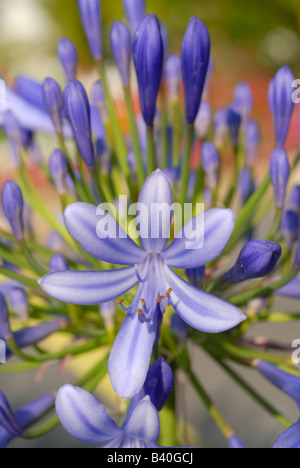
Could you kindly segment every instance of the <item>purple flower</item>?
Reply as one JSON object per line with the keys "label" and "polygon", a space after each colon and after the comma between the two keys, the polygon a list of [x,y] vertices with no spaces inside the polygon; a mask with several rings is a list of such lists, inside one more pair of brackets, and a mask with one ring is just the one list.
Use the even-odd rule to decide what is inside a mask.
{"label": "purple flower", "polygon": [[13,181],[6,181],[3,186],[2,191],[2,206],[4,214],[6,218],[9,222],[12,229],[13,233],[17,240],[22,240],[24,235],[23,209],[24,205],[23,198],[21,190],[17,184]]}
{"label": "purple flower", "polygon": [[82,23],[89,46],[90,51],[95,61],[101,60],[102,56],[102,43],[101,30],[102,14],[100,4],[100,0],[78,0],[78,6],[81,19]]}
{"label": "purple flower", "polygon": [[144,386],[145,395],[150,397],[150,401],[159,412],[164,406],[170,394],[173,387],[174,380],[173,373],[169,365],[165,362],[163,358],[160,358],[152,364],[149,369]]}
{"label": "purple flower", "polygon": [[50,261],[49,263],[49,267],[52,272],[57,271],[68,270],[69,268],[68,263],[64,256],[61,254],[57,253],[52,256]]}
{"label": "purple flower", "polygon": [[65,193],[66,188],[65,187],[65,182],[66,176],[68,172],[68,166],[66,157],[62,151],[58,149],[53,151],[50,157],[49,164],[49,169],[50,173],[55,185],[57,191],[59,195]]}
{"label": "purple flower", "polygon": [[206,26],[199,18],[193,17],[190,21],[183,40],[181,51],[183,78],[185,92],[186,118],[189,125],[193,125],[195,121],[200,105],[202,95],[209,63],[210,53],[210,37]]}
{"label": "purple flower", "polygon": [[80,388],[69,385],[65,385],[59,390],[56,400],[56,411],[61,423],[71,436],[85,443],[99,444],[103,444],[101,448],[154,448],[159,437],[160,428],[159,417],[156,409],[148,397],[137,403],[131,410],[122,427],[118,427],[109,415],[101,403],[89,393]]}
{"label": "purple flower", "polygon": [[234,103],[240,114],[242,116],[243,122],[246,122],[248,118],[251,113],[253,106],[253,95],[252,91],[250,87],[247,83],[243,82],[240,82],[236,87],[234,91]]}
{"label": "purple flower", "polygon": [[253,178],[252,170],[249,166],[244,166],[241,170],[239,176],[239,191],[241,198],[243,204],[245,204],[248,200],[255,190],[255,184]]}
{"label": "purple flower", "polygon": [[220,149],[223,145],[226,133],[228,132],[227,117],[227,109],[222,108],[217,111],[214,117],[214,133],[215,131],[214,137],[215,145]]}
{"label": "purple flower", "polygon": [[294,107],[294,104],[292,98],[292,84],[294,80],[294,77],[289,67],[285,66],[278,70],[273,80],[271,81],[269,89],[269,106],[273,116],[276,138],[276,144],[282,146],[284,145],[287,137],[292,116]]}
{"label": "purple flower", "polygon": [[48,394],[22,407],[14,413],[13,412],[4,394],[0,391],[0,448],[6,448],[8,445],[14,438],[23,436],[26,429],[40,419],[45,414],[49,411],[54,404],[55,399],[54,394]]}
{"label": "purple flower", "polygon": [[[230,210],[218,208],[207,211],[190,221],[178,234],[169,247],[165,249],[168,239],[171,220],[172,191],[168,181],[161,171],[157,170],[146,181],[141,191],[139,202],[139,232],[142,248],[138,247],[127,235],[110,215],[92,205],[77,203],[70,205],[65,212],[65,220],[68,231],[91,255],[106,262],[121,265],[132,265],[126,268],[107,271],[71,271],[50,273],[39,281],[42,289],[50,295],[67,303],[88,304],[97,304],[117,298],[139,283],[138,289],[131,306],[127,309],[122,305],[127,315],[112,348],[108,365],[112,383],[117,393],[123,397],[131,397],[139,392],[144,383],[148,370],[153,345],[156,339],[158,316],[165,311],[164,298],[189,325],[205,332],[216,333],[232,328],[246,318],[237,307],[195,288],[175,274],[171,268],[195,268],[210,262],[220,254],[226,245],[231,235],[235,221],[234,213]],[[204,239],[195,234],[195,226],[204,226]]]}
{"label": "purple flower", "polygon": [[60,62],[64,71],[67,81],[74,79],[76,79],[78,63],[78,55],[77,50],[74,44],[69,38],[63,38],[58,41],[57,48],[57,54]]}
{"label": "purple flower", "polygon": [[201,290],[205,279],[205,268],[206,267],[202,266],[201,267],[189,269],[186,269],[186,274],[189,281],[192,285]]}
{"label": "purple flower", "polygon": [[156,103],[162,77],[163,67],[163,59],[164,55],[163,44],[161,36],[159,22],[156,15],[152,14],[145,17],[135,33],[133,44],[133,57],[137,76],[142,113],[145,121],[148,126],[152,126],[154,120],[156,109]]}
{"label": "purple flower", "polygon": [[277,147],[274,151],[271,156],[270,165],[270,173],[271,181],[273,186],[276,204],[277,208],[282,208],[284,204],[287,186],[289,178],[290,172],[290,167],[287,154],[283,148]]}
{"label": "purple flower", "polygon": [[124,86],[129,86],[130,78],[130,70],[131,48],[131,37],[130,32],[126,25],[120,21],[115,21],[112,26],[111,30],[110,39],[111,49]]}
{"label": "purple flower", "polygon": [[85,90],[82,84],[76,80],[70,80],[65,88],[64,97],[65,108],[68,120],[70,121],[78,148],[83,159],[88,168],[94,167],[95,161],[94,150],[92,141],[91,126],[91,115],[89,101]]}
{"label": "purple flower", "polygon": [[6,135],[12,147],[13,151],[16,155],[17,159],[24,146],[23,131],[19,125],[14,115],[11,111],[7,111],[4,116],[3,127]]}
{"label": "purple flower", "polygon": [[281,255],[282,250],[280,245],[269,241],[259,240],[253,240],[246,244],[241,251],[235,265],[224,276],[225,280],[233,284],[245,281],[250,279],[263,277],[271,273],[275,267]]}
{"label": "purple flower", "polygon": [[93,85],[91,93],[91,99],[92,105],[98,109],[100,113],[103,120],[107,120],[107,110],[105,96],[102,83],[99,79]]}
{"label": "purple flower", "polygon": [[298,185],[297,185],[292,188],[289,199],[289,209],[300,215],[300,186]]}
{"label": "purple flower", "polygon": [[195,122],[195,130],[197,137],[201,140],[203,140],[207,135],[209,130],[210,122],[211,124],[212,113],[210,104],[206,101],[202,101],[200,105],[198,113]]}
{"label": "purple flower", "polygon": [[232,105],[228,107],[227,112],[227,124],[232,144],[236,149],[237,147],[239,142],[239,138],[240,130],[242,122],[241,116],[236,106]]}
{"label": "purple flower", "polygon": [[14,85],[14,91],[21,97],[34,106],[44,111],[46,110],[44,101],[42,85],[38,82],[27,76],[20,75],[16,79]]}
{"label": "purple flower", "polygon": [[228,447],[231,449],[244,449],[246,448],[244,444],[241,441],[236,435],[233,435],[228,438]]}
{"label": "purple flower", "polygon": [[168,96],[171,101],[175,101],[179,98],[180,88],[182,80],[181,59],[177,54],[172,54],[167,57],[164,68],[164,76],[167,88]]}
{"label": "purple flower", "polygon": [[188,335],[188,327],[187,323],[183,320],[182,321],[181,317],[176,313],[172,315],[170,325],[172,331],[175,336],[178,340],[179,342],[184,343],[185,343]]}
{"label": "purple flower", "polygon": [[260,131],[257,122],[253,120],[249,120],[246,124],[245,133],[246,152],[246,156],[247,164],[251,167],[252,167],[256,159],[257,155],[257,149],[261,139]]}
{"label": "purple flower", "polygon": [[56,131],[60,135],[62,132],[62,112],[63,104],[62,93],[59,85],[54,79],[50,78],[46,78],[43,84],[43,93],[45,106],[51,118]]}
{"label": "purple flower", "polygon": [[22,321],[28,320],[29,314],[28,298],[25,290],[21,288],[14,287],[10,289],[8,294],[9,300],[10,305],[12,309]]}
{"label": "purple flower", "polygon": [[127,18],[128,21],[130,25],[133,35],[144,18],[146,14],[145,0],[123,0],[123,5]]}
{"label": "purple flower", "polygon": [[209,142],[204,142],[202,146],[202,166],[204,170],[207,180],[208,186],[212,189],[216,188],[218,180],[218,177],[220,162],[219,152],[213,143]]}
{"label": "purple flower", "polygon": [[299,229],[299,215],[293,211],[289,210],[284,210],[282,215],[281,228],[286,248],[289,250],[291,250],[298,237]]}
{"label": "purple flower", "polygon": [[0,292],[0,336],[6,341],[10,340],[12,337],[12,333],[10,327],[8,310],[6,302],[4,295]]}

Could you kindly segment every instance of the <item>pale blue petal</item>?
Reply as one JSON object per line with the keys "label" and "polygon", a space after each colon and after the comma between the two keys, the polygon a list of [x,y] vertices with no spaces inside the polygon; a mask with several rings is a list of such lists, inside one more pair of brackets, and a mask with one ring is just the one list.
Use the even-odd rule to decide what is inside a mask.
{"label": "pale blue petal", "polygon": [[147,254],[133,242],[115,220],[107,213],[102,217],[103,211],[92,205],[78,202],[68,206],[65,211],[65,220],[66,226],[71,236],[78,241],[85,250],[96,258],[106,262],[121,265],[130,265],[143,263]]}
{"label": "pale blue petal", "polygon": [[103,443],[119,435],[121,431],[108,414],[100,402],[89,393],[81,388],[70,385],[64,385],[58,392],[56,400],[56,410],[59,420],[70,435],[79,440],[88,443]]}
{"label": "pale blue petal", "polygon": [[235,224],[235,215],[233,211],[229,209],[217,208],[213,208],[202,213],[188,223],[178,234],[170,246],[164,251],[162,255],[168,265],[175,268],[182,268],[186,269],[195,268],[207,264],[219,256],[226,246],[231,235]]}
{"label": "pale blue petal", "polygon": [[166,266],[165,271],[166,284],[168,288],[173,288],[169,298],[175,310],[182,319],[194,328],[207,333],[219,333],[230,329],[236,326],[247,318],[237,307],[219,298],[198,289],[192,286],[183,280]]}
{"label": "pale blue petal", "polygon": [[152,443],[156,443],[159,437],[160,429],[160,425],[158,413],[154,406],[150,401],[150,397],[146,397],[146,398],[137,404],[132,410],[129,418],[125,425],[123,426],[123,430],[129,435],[136,438]]}
{"label": "pale blue petal", "polygon": [[131,398],[139,392],[143,386],[145,381],[149,366],[154,342],[156,337],[156,316],[151,323],[141,323],[138,318],[138,312],[127,314],[127,315],[119,331],[112,348],[108,362],[108,369],[112,385],[117,394],[122,398]]}
{"label": "pale blue petal", "polygon": [[100,448],[108,449],[117,448],[121,448],[124,440],[125,434],[122,434],[112,439],[108,442],[102,445],[101,446]]}
{"label": "pale blue petal", "polygon": [[284,449],[293,449],[300,448],[300,420],[284,432],[277,440],[273,448]]}
{"label": "pale blue petal", "polygon": [[299,276],[295,277],[292,281],[276,291],[275,294],[282,296],[294,298],[300,298],[300,278]]}
{"label": "pale blue petal", "polygon": [[142,245],[147,252],[156,253],[160,253],[165,247],[170,236],[170,229],[172,214],[170,210],[172,203],[172,191],[168,180],[161,170],[158,169],[147,178],[141,190],[139,200],[140,210],[140,236]]}
{"label": "pale blue petal", "polygon": [[135,267],[122,268],[124,269],[105,271],[60,271],[51,273],[40,279],[39,283],[42,289],[48,294],[58,300],[68,303],[86,305],[99,304],[114,299],[123,294],[135,286],[138,282],[135,271]]}

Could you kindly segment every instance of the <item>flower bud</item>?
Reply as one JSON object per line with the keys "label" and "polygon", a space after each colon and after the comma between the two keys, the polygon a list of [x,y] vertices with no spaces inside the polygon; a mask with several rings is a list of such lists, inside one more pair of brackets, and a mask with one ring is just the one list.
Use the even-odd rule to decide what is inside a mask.
{"label": "flower bud", "polygon": [[281,255],[281,245],[269,241],[259,240],[254,240],[249,242],[243,247],[235,264],[232,269],[227,272],[224,276],[224,279],[228,282],[233,284],[242,282],[251,279],[264,277],[271,273],[275,267]]}
{"label": "flower bud", "polygon": [[186,341],[188,332],[188,326],[186,322],[176,313],[172,315],[170,325],[172,331],[174,335],[175,335],[179,342],[183,343]]}
{"label": "flower bud", "polygon": [[20,153],[23,149],[24,145],[23,132],[16,119],[11,111],[6,111],[4,115],[3,123],[3,127],[6,135],[12,148],[14,153],[18,158]]}
{"label": "flower bud", "polygon": [[123,0],[123,5],[126,15],[128,21],[130,25],[133,35],[144,18],[146,14],[146,11],[145,0]]}
{"label": "flower bud", "polygon": [[185,92],[186,118],[189,125],[193,125],[195,121],[199,109],[204,86],[210,57],[210,37],[206,26],[199,18],[193,17],[190,21],[183,40],[181,51],[183,78]]}
{"label": "flower bud", "polygon": [[293,187],[290,194],[289,203],[289,209],[300,215],[300,185],[297,185]]}
{"label": "flower bud", "polygon": [[114,327],[114,319],[116,312],[116,306],[115,301],[110,301],[100,304],[99,308],[99,312],[104,322],[105,327],[110,329]]}
{"label": "flower bud", "polygon": [[206,267],[202,266],[201,267],[189,269],[186,269],[185,272],[190,283],[195,287],[201,290],[204,283],[205,277],[205,268]]}
{"label": "flower bud", "polygon": [[239,115],[237,108],[232,105],[228,107],[227,112],[227,124],[229,131],[231,141],[234,148],[237,148],[239,141],[240,128],[241,126],[242,120],[240,114]]}
{"label": "flower bud", "polygon": [[24,203],[23,202],[23,198],[21,190],[17,184],[13,181],[6,181],[3,186],[2,191],[2,204],[3,212],[6,218],[9,222],[11,226],[13,233],[17,240],[22,240],[24,233],[23,210]]}
{"label": "flower bud", "polygon": [[145,395],[149,396],[152,403],[156,408],[158,412],[163,408],[171,392],[173,386],[174,380],[173,373],[169,365],[165,362],[163,358],[160,358],[151,365],[148,372],[144,386]]}
{"label": "flower bud", "polygon": [[103,120],[103,121],[107,121],[108,117],[107,109],[106,105],[106,101],[102,83],[99,79],[93,85],[91,93],[91,98],[92,106],[96,107],[99,111]]}
{"label": "flower bud", "polygon": [[21,437],[23,432],[22,428],[20,426],[17,422],[15,418],[11,408],[4,394],[0,391],[0,429],[7,431],[8,433],[14,437]]}
{"label": "flower bud", "polygon": [[287,137],[292,116],[294,107],[294,104],[292,98],[292,84],[294,80],[294,76],[289,67],[285,66],[279,69],[274,78],[271,82],[269,88],[269,106],[272,113],[275,128],[276,144],[282,146],[284,145]]}
{"label": "flower bud", "polygon": [[219,153],[217,149],[213,143],[209,142],[205,142],[202,146],[202,166],[204,170],[207,180],[208,186],[212,189],[216,188],[218,180],[218,175],[220,163]]}
{"label": "flower bud", "polygon": [[290,167],[286,151],[282,148],[277,147],[274,151],[271,156],[270,165],[270,173],[271,181],[273,186],[276,204],[277,208],[282,208],[284,204],[286,193],[286,191],[290,173]]}
{"label": "flower bud", "polygon": [[76,79],[78,64],[78,55],[77,50],[74,44],[69,38],[63,38],[58,41],[57,48],[57,54],[60,62],[64,71],[67,81],[71,80]]}
{"label": "flower bud", "polygon": [[115,21],[112,26],[111,31],[110,37],[111,49],[124,86],[129,86],[130,78],[130,70],[131,48],[131,37],[130,32],[126,25],[120,21]]}
{"label": "flower bud", "polygon": [[291,250],[298,237],[299,223],[299,215],[293,211],[289,210],[284,210],[282,215],[281,226],[281,230],[283,235],[285,246],[286,246],[287,250]]}
{"label": "flower bud", "polygon": [[239,191],[242,203],[245,204],[253,193],[255,189],[255,186],[253,178],[252,171],[248,166],[244,166],[241,171],[239,175]]}
{"label": "flower bud", "polygon": [[0,337],[6,341],[8,341],[12,338],[12,334],[10,329],[9,318],[8,310],[6,302],[4,295],[0,292]]}
{"label": "flower bud", "polygon": [[71,124],[79,151],[85,163],[88,168],[93,168],[95,164],[94,150],[92,141],[90,107],[86,92],[82,84],[76,80],[70,80],[67,85],[64,94],[64,100],[67,117]]}
{"label": "flower bud", "polygon": [[14,83],[14,91],[21,97],[26,101],[33,105],[33,106],[45,111],[45,107],[43,93],[43,88],[41,84],[33,79],[23,75],[19,75],[16,79]]}
{"label": "flower bud", "polygon": [[54,333],[62,329],[62,328],[65,323],[63,320],[55,320],[57,321],[43,322],[33,327],[25,328],[17,331],[13,334],[15,342],[20,349],[22,349],[32,345],[34,345],[44,340]]}
{"label": "flower bud", "polygon": [[195,132],[197,136],[200,140],[202,140],[206,137],[208,133],[212,115],[211,108],[210,104],[206,101],[202,101],[195,121]]}
{"label": "flower bud", "polygon": [[228,447],[231,449],[244,449],[246,448],[244,444],[241,441],[236,435],[233,435],[228,438]]}
{"label": "flower bud", "polygon": [[228,130],[227,121],[227,109],[220,109],[215,113],[214,120],[214,140],[215,144],[218,148],[222,147],[224,142],[225,136]]}
{"label": "flower bud", "polygon": [[78,0],[78,6],[82,24],[83,26],[88,43],[90,51],[95,61],[102,60],[102,40],[101,35],[102,31],[100,26],[102,21],[102,17],[100,4],[100,0]]}
{"label": "flower bud", "polygon": [[56,231],[51,231],[47,239],[47,243],[46,244],[48,249],[52,250],[53,251],[61,251],[63,250],[65,246],[63,241],[61,237]]}
{"label": "flower bud", "polygon": [[60,271],[69,270],[68,262],[62,254],[56,253],[51,258],[49,263],[49,267],[52,272],[56,271]]}
{"label": "flower bud", "polygon": [[176,54],[172,54],[167,57],[165,64],[164,71],[164,76],[167,88],[168,98],[169,96],[170,101],[177,101],[179,97],[181,83],[182,81],[182,77],[181,62],[180,57]]}
{"label": "flower bud", "polygon": [[242,116],[243,122],[246,122],[248,118],[251,113],[253,106],[253,95],[252,91],[250,87],[247,83],[243,82],[240,82],[236,87],[234,91],[234,103],[239,112],[240,115]]}
{"label": "flower bud", "polygon": [[55,129],[58,134],[62,134],[62,112],[63,104],[62,93],[60,88],[58,84],[54,79],[50,78],[46,78],[43,84],[43,93],[46,110],[47,110],[49,114],[54,125]]}
{"label": "flower bud", "polygon": [[251,120],[246,123],[245,133],[246,153],[246,158],[247,164],[251,167],[252,167],[256,159],[257,155],[257,148],[260,142],[261,137],[259,128],[257,122],[253,120]]}
{"label": "flower bud", "polygon": [[156,111],[156,103],[162,77],[164,52],[159,23],[156,15],[152,14],[147,16],[142,22],[135,33],[133,44],[133,56],[136,72],[138,82],[141,108],[144,119],[148,126],[152,127]]}
{"label": "flower bud", "polygon": [[169,36],[167,28],[165,24],[161,21],[159,21],[161,36],[163,45],[164,55],[164,59],[165,59],[168,53],[169,47]]}
{"label": "flower bud", "polygon": [[211,84],[213,72],[214,72],[214,60],[212,56],[210,56],[209,65],[208,63],[208,68],[205,81],[203,93],[203,99],[207,101],[209,97]]}
{"label": "flower bud", "polygon": [[15,287],[15,288],[10,289],[8,296],[10,305],[13,310],[17,315],[21,321],[25,321],[28,319],[29,315],[28,297],[24,289]]}
{"label": "flower bud", "polygon": [[64,154],[61,150],[57,149],[53,151],[50,157],[49,164],[49,169],[50,173],[55,185],[55,187],[59,195],[65,194],[65,182],[66,176],[68,172],[68,166],[66,158]]}

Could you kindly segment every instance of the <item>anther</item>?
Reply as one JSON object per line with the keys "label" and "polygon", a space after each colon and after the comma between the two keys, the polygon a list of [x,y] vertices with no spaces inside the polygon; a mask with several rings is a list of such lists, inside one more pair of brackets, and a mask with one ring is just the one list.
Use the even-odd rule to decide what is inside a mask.
{"label": "anther", "polygon": [[138,315],[144,315],[144,311],[142,309],[138,309],[137,311]]}
{"label": "anther", "polygon": [[125,300],[126,299],[122,298],[116,301],[117,306],[118,305],[122,304]]}
{"label": "anther", "polygon": [[171,293],[172,293],[173,289],[171,288],[169,288],[166,294],[166,297],[169,298]]}
{"label": "anther", "polygon": [[158,296],[157,300],[155,301],[158,303],[160,303],[164,298],[165,300],[165,296]]}
{"label": "anther", "polygon": [[146,307],[146,303],[144,299],[141,299],[141,303],[143,307]]}

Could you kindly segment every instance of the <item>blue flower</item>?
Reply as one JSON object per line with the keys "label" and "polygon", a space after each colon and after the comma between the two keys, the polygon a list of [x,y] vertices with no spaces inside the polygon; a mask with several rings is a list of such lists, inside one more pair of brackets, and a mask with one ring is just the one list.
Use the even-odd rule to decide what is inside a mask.
{"label": "blue flower", "polygon": [[102,40],[101,33],[102,35],[101,26],[102,17],[101,13],[100,0],[78,0],[78,6],[81,19],[82,23],[89,46],[90,51],[95,61],[101,60],[102,56]]}
{"label": "blue flower", "polygon": [[51,155],[49,161],[49,170],[57,191],[60,195],[65,193],[66,189],[66,178],[68,171],[68,165],[66,157],[62,151],[56,148]]}
{"label": "blue flower", "polygon": [[22,407],[14,413],[13,412],[4,394],[0,390],[0,448],[6,448],[11,441],[15,438],[24,436],[25,430],[49,411],[54,404],[55,399],[54,394],[48,394],[38,399],[37,399]]}
{"label": "blue flower", "polygon": [[182,80],[182,76],[181,63],[180,57],[176,54],[172,54],[167,57],[165,62],[164,71],[164,78],[166,83],[168,95],[170,101],[175,101],[179,98],[180,88]]}
{"label": "blue flower", "polygon": [[227,110],[227,123],[231,140],[232,144],[236,149],[240,141],[239,140],[240,130],[242,122],[241,116],[238,109],[235,105],[230,105]]}
{"label": "blue flower", "polygon": [[111,49],[118,69],[124,86],[128,86],[130,81],[130,70],[131,48],[131,37],[130,32],[125,24],[120,21],[115,21],[112,26],[111,31],[110,37]]}
{"label": "blue flower", "polygon": [[228,438],[228,447],[231,449],[244,449],[246,448],[244,444],[242,442],[236,435],[233,435]]}
{"label": "blue flower", "polygon": [[273,152],[271,156],[270,165],[270,175],[274,191],[276,205],[278,208],[282,208],[284,204],[287,186],[289,178],[290,172],[290,167],[287,154],[283,148],[277,147]]}
{"label": "blue flower", "polygon": [[250,120],[246,123],[245,132],[246,153],[246,157],[247,163],[250,167],[252,167],[256,159],[257,155],[258,146],[260,142],[261,138],[259,127],[256,121],[254,120]]}
{"label": "blue flower", "polygon": [[131,28],[133,35],[142,21],[146,14],[145,0],[123,0],[123,6],[125,10],[126,15]]}
{"label": "blue flower", "polygon": [[57,54],[60,62],[64,71],[67,81],[74,79],[76,79],[78,63],[78,55],[77,50],[74,44],[69,38],[63,38],[58,41],[57,48]]}
{"label": "blue flower", "polygon": [[253,106],[253,95],[252,91],[250,87],[247,83],[243,82],[240,82],[236,87],[234,91],[234,103],[240,114],[242,116],[243,122],[246,122],[252,110]]}
{"label": "blue flower", "polygon": [[122,427],[118,427],[110,417],[101,403],[89,393],[80,388],[69,385],[65,385],[58,392],[56,400],[56,411],[61,423],[71,436],[85,443],[99,444],[103,444],[101,448],[155,448],[159,437],[160,427],[159,417],[156,409],[148,397],[137,403],[134,407],[130,409],[130,413],[126,418]]}
{"label": "blue flower", "polygon": [[24,228],[23,211],[24,203],[22,194],[21,190],[17,184],[13,181],[6,181],[3,186],[2,191],[2,206],[4,214],[6,218],[9,222],[12,229],[13,233],[17,240],[22,240],[24,236]]}
{"label": "blue flower", "polygon": [[62,114],[63,102],[62,93],[60,87],[57,82],[53,79],[48,77],[45,80],[43,84],[43,93],[46,110],[47,110],[51,118],[56,131],[59,135],[62,133]]}
{"label": "blue flower", "polygon": [[[170,268],[195,268],[210,262],[220,254],[228,242],[234,226],[235,218],[231,210],[216,208],[203,213],[189,222],[179,233],[169,247],[165,249],[168,238],[171,219],[172,192],[168,181],[161,171],[157,170],[146,181],[141,191],[139,202],[148,212],[140,216],[139,231],[142,245],[142,249],[133,242],[109,214],[102,212],[102,219],[95,206],[82,203],[71,204],[65,211],[65,220],[68,231],[91,255],[106,262],[119,265],[132,265],[126,268],[107,271],[70,271],[50,273],[39,281],[42,289],[55,298],[68,303],[87,304],[96,304],[117,298],[139,283],[138,290],[130,307],[126,309],[127,315],[112,348],[108,365],[111,380],[114,388],[120,396],[129,398],[138,393],[144,383],[147,374],[153,346],[156,339],[157,320],[164,311],[163,299],[174,307],[178,314],[192,327],[210,333],[218,333],[238,325],[245,317],[238,308],[218,298],[193,287],[173,272]],[[195,239],[194,222],[204,223],[204,240]],[[159,207],[165,211],[161,222],[151,215],[151,206]],[[194,236],[194,243],[188,243]]]}

